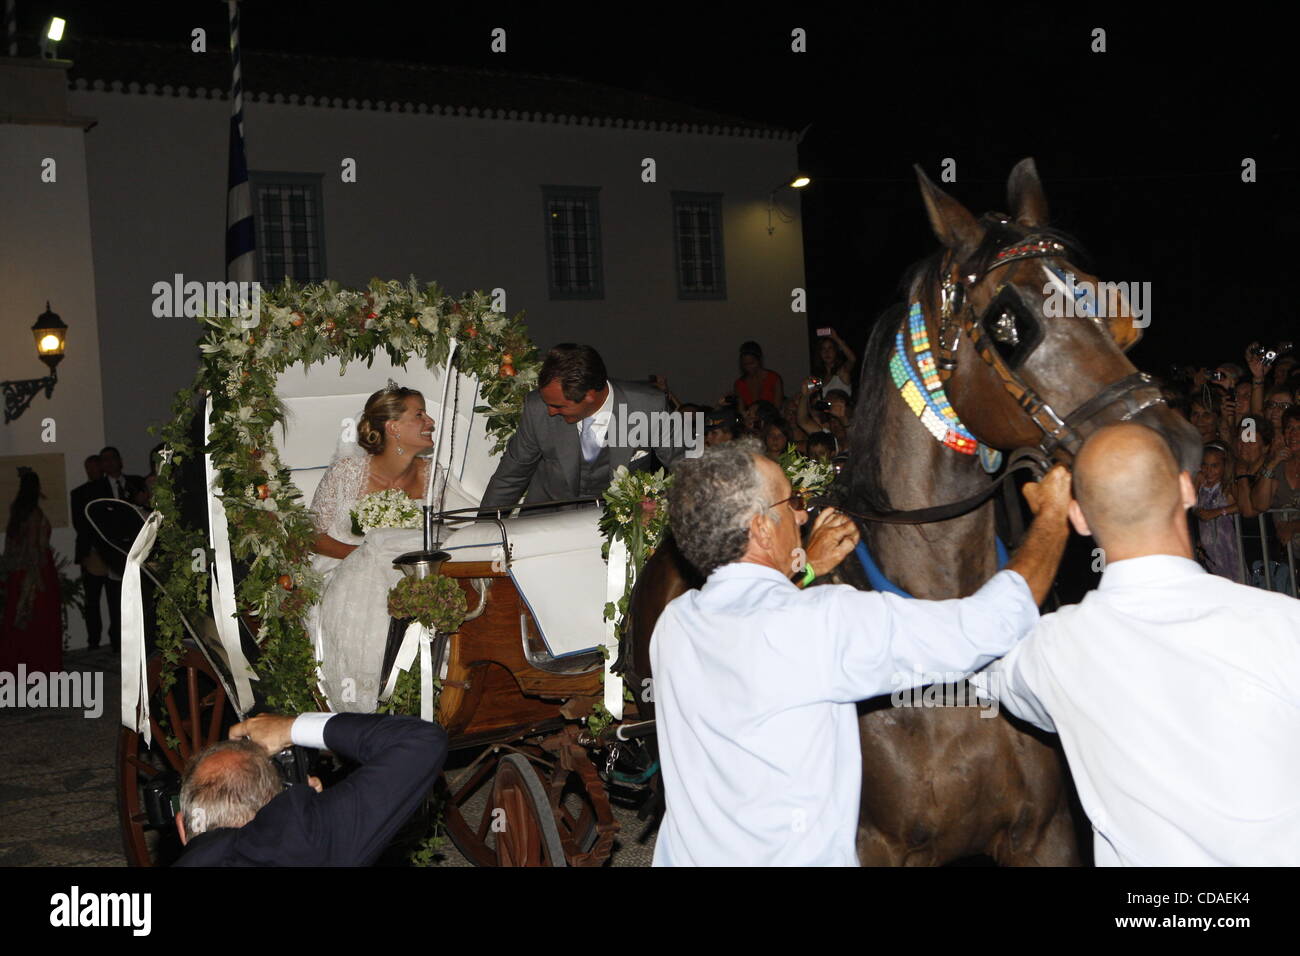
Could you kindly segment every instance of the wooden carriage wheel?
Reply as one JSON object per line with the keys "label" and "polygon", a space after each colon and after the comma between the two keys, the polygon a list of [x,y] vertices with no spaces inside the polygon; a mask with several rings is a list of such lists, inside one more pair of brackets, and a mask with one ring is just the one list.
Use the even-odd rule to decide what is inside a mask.
{"label": "wooden carriage wheel", "polygon": [[[575,745],[568,729],[536,744],[519,745],[495,761],[493,747],[486,750],[452,782],[445,774],[441,782],[443,823],[453,844],[475,866],[530,865],[601,866],[608,860],[617,830],[603,785],[585,751]],[[506,826],[504,836],[492,826]],[[520,827],[512,830],[514,820],[520,821]]]}
{"label": "wooden carriage wheel", "polygon": [[[125,727],[119,729],[117,753],[118,806],[124,853],[129,866],[169,865],[183,849],[173,825],[151,826],[144,802],[144,788],[151,782],[162,782],[162,775],[180,775],[190,758],[210,744],[224,738],[237,718],[223,687],[205,657],[196,649],[188,647],[174,670],[176,681],[165,696],[160,693],[162,660],[156,656],[148,663],[148,683],[152,744],[146,747],[142,736]],[[172,747],[157,715],[163,714],[179,745]]]}
{"label": "wooden carriage wheel", "polygon": [[532,764],[522,754],[510,753],[501,758],[493,780],[490,810],[486,815],[494,836],[497,866],[566,866],[567,862],[558,827],[549,802],[547,791]]}
{"label": "wooden carriage wheel", "polygon": [[536,747],[524,745],[515,752],[506,753],[497,760],[490,759],[494,751],[490,747],[452,783],[445,775],[441,782],[443,793],[443,823],[452,842],[467,860],[477,866],[567,866],[565,843],[549,800],[546,765],[538,766],[529,758],[541,753]]}

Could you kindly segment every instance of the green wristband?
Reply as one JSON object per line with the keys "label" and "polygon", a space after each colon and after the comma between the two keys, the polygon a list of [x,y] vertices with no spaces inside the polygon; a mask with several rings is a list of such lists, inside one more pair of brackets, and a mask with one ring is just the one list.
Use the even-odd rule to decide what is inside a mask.
{"label": "green wristband", "polygon": [[815,579],[816,575],[815,571],[811,563],[806,563],[803,575],[799,582],[801,588],[808,586]]}

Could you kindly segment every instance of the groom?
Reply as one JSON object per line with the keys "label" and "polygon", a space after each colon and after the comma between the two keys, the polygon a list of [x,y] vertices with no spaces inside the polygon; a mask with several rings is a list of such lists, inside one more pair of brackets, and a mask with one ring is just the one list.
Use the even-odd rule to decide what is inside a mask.
{"label": "groom", "polygon": [[[661,464],[671,469],[693,444],[704,440],[688,422],[668,411],[664,394],[652,385],[608,380],[604,361],[591,346],[561,343],[548,352],[539,375],[539,387],[525,398],[518,430],[511,439],[481,502],[483,508],[512,508],[525,493],[525,503],[600,496],[606,489],[619,465],[635,469],[651,466],[650,449]],[[668,428],[670,414],[675,416],[677,430]]]}

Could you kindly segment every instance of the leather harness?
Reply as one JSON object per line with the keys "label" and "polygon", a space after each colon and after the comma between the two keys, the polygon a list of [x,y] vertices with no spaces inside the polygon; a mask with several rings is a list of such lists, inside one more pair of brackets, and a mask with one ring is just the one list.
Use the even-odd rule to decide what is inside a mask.
{"label": "leather harness", "polygon": [[[990,341],[985,329],[1000,292],[1013,286],[1012,280],[1022,260],[1063,256],[1068,250],[1062,242],[1048,235],[1027,235],[996,251],[982,274],[968,262],[959,269],[949,252],[942,268],[936,366],[941,380],[947,382],[957,367],[956,353],[963,333],[967,334],[981,359],[994,371],[1005,389],[1043,434],[1036,446],[1015,450],[1004,474],[980,493],[950,504],[918,509],[863,513],[841,510],[863,520],[902,524],[923,524],[955,518],[975,509],[1018,470],[1031,470],[1040,478],[1062,451],[1073,457],[1084,442],[1078,430],[1115,404],[1124,405],[1120,421],[1128,421],[1145,409],[1165,402],[1153,377],[1139,371],[1107,385],[1063,418],[1012,368]],[[1003,266],[1014,266],[996,292],[982,321],[970,303],[969,292]],[[989,216],[999,226],[1009,225],[1008,218]]]}

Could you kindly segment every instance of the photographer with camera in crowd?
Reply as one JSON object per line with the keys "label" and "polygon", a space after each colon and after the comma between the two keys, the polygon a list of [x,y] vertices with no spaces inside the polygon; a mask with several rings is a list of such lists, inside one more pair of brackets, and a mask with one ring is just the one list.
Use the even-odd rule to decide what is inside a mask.
{"label": "photographer with camera in crowd", "polygon": [[[186,850],[175,865],[189,867],[238,866],[360,866],[372,864],[433,787],[447,755],[447,735],[440,726],[411,717],[356,714],[305,713],[297,717],[260,714],[230,728],[230,739],[206,748],[184,773],[177,823]],[[286,786],[270,757],[292,745],[328,750],[362,765],[341,782],[321,791],[319,784]]]}

